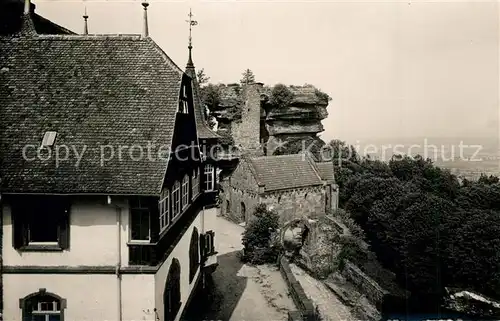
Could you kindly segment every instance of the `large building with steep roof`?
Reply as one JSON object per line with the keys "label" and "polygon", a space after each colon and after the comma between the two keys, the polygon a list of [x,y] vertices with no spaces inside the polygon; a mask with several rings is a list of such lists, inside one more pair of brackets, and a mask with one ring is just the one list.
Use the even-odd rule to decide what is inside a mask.
{"label": "large building with steep roof", "polygon": [[222,214],[230,219],[239,223],[248,222],[251,218],[255,207],[259,204],[265,204],[278,213],[282,224],[298,218],[304,218],[324,215],[329,211],[337,208],[338,198],[338,188],[334,181],[333,166],[331,162],[318,162],[308,153],[274,156],[243,156],[234,170],[222,183],[224,191],[222,198]]}
{"label": "large building with steep roof", "polygon": [[2,313],[5,320],[180,320],[189,301],[203,279],[216,265],[215,238],[216,192],[213,176],[202,174],[207,172],[198,141],[198,124],[193,96],[192,79],[172,61],[148,35],[146,27],[143,35],[79,35],[63,32],[39,34],[31,4],[26,0],[20,26],[12,33],[0,36],[0,197],[2,260]]}

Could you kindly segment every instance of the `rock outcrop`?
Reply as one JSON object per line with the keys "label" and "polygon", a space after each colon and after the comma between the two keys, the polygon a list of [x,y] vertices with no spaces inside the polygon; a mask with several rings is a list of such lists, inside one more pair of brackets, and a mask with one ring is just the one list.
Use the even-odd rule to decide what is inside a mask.
{"label": "rock outcrop", "polygon": [[217,98],[205,103],[209,106],[210,113],[217,121],[219,134],[233,137],[235,145],[247,150],[258,149],[265,155],[290,154],[298,153],[306,148],[314,153],[325,143],[317,135],[324,130],[321,121],[328,116],[327,108],[329,100],[329,96],[311,85],[297,86],[291,86],[277,85],[273,87],[264,86],[261,82],[243,86],[236,84],[211,86],[212,98],[215,90]]}

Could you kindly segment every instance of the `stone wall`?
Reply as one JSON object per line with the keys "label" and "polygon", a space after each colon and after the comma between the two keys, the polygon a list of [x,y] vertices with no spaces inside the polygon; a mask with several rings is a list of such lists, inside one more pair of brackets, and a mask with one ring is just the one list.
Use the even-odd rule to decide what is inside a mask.
{"label": "stone wall", "polygon": [[373,304],[379,308],[381,307],[385,296],[389,294],[389,292],[382,288],[376,281],[372,279],[351,262],[346,260],[343,268],[341,271],[341,275],[345,277],[348,281],[355,285]]}
{"label": "stone wall", "polygon": [[[313,321],[317,319],[315,308],[311,300],[306,295],[304,290],[293,274],[286,258],[283,255],[279,260],[279,268],[282,275],[289,289],[290,294],[302,317],[302,320],[307,321]],[[289,314],[289,319],[297,320],[297,313],[293,311],[290,316]]]}
{"label": "stone wall", "polygon": [[260,130],[261,120],[261,106],[260,99],[259,84],[250,84],[252,85],[243,86],[242,90],[242,94],[244,102],[241,113],[241,120],[234,121],[231,125],[231,135],[233,138],[236,146],[241,146],[242,150],[257,155],[262,155],[263,151],[260,144],[261,128]]}
{"label": "stone wall", "polygon": [[325,189],[324,185],[319,187],[312,187],[297,189],[272,192],[262,195],[260,202],[265,204],[269,207],[271,207],[280,215],[280,223],[283,224],[294,219],[308,217],[314,217],[326,215],[325,203],[326,205],[325,194]]}
{"label": "stone wall", "polygon": [[250,166],[243,158],[239,163],[229,177],[222,181],[221,185],[224,192],[221,195],[221,214],[225,217],[237,223],[248,222],[255,207],[261,203],[273,208],[279,215],[281,224],[297,218],[325,216],[326,212],[326,186],[320,186],[264,193],[260,190],[257,182],[251,171]]}
{"label": "stone wall", "polygon": [[309,271],[313,275],[320,279],[324,279],[338,268],[338,264],[337,257],[341,250],[340,245],[335,243],[334,240],[335,236],[344,233],[341,227],[331,220],[326,215],[315,220],[308,220],[305,224],[309,230],[308,235],[299,253],[300,254],[297,260],[297,264]]}
{"label": "stone wall", "polygon": [[221,195],[221,215],[237,223],[247,222],[248,217],[249,218],[255,207],[259,202],[257,182],[251,172],[247,163],[242,158],[233,173],[221,183],[224,192]]}

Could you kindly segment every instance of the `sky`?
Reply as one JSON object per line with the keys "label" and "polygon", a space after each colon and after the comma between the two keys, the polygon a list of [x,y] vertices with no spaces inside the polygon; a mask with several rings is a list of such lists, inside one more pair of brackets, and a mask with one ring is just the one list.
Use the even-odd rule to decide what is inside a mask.
{"label": "sky", "polygon": [[[499,4],[495,1],[312,1],[268,1],[212,0],[197,1],[149,0],[148,16],[150,37],[183,69],[187,61],[188,15],[190,7],[198,24],[193,29],[193,60],[198,69],[203,68],[213,83],[238,83],[243,71],[248,68],[254,72],[257,81],[270,85],[281,83],[289,85],[313,84],[333,97],[328,107],[329,117],[322,122],[325,128],[321,138],[328,140],[335,138],[350,141],[381,138],[442,137],[465,138],[475,137],[498,139],[500,118],[499,114]],[[139,0],[33,0],[39,14],[75,32],[83,32],[83,12],[86,5],[89,18],[89,33],[108,34],[140,34],[143,26],[143,10]]]}

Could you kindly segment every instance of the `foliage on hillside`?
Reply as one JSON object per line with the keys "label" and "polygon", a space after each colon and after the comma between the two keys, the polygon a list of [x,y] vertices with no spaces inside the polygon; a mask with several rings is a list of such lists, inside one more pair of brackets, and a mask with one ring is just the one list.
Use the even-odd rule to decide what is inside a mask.
{"label": "foliage on hillside", "polygon": [[498,178],[483,176],[478,180],[461,182],[447,170],[437,167],[432,162],[421,157],[395,156],[387,163],[361,157],[352,151],[352,147],[340,141],[333,141],[329,145],[333,154],[342,156],[335,163],[336,178],[340,188],[340,204],[363,229],[371,248],[384,266],[395,273],[399,284],[411,292],[415,298],[443,298],[444,287],[454,287],[473,290],[495,298],[500,298],[500,198],[500,184]]}
{"label": "foliage on hillside", "polygon": [[267,209],[266,205],[260,203],[255,209],[253,213],[253,217],[247,225],[243,234],[242,241],[244,248],[244,254],[243,259],[252,264],[276,263],[280,249],[278,245],[273,243],[274,239],[273,237],[279,227],[279,217],[277,213]]}

